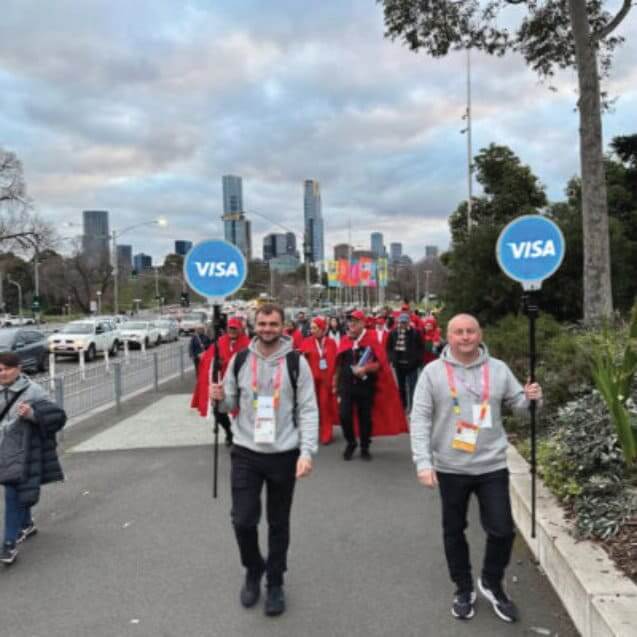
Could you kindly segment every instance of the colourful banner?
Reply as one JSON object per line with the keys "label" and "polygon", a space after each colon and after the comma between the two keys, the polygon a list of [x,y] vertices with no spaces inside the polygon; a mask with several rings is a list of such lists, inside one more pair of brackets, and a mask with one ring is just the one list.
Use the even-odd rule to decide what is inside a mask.
{"label": "colourful banner", "polygon": [[387,287],[388,277],[388,262],[386,258],[379,258],[376,263],[377,267],[377,274],[376,278],[379,287]]}
{"label": "colourful banner", "polygon": [[339,279],[339,262],[335,260],[328,260],[327,265],[328,287],[334,288],[338,288],[342,287],[342,283]]}

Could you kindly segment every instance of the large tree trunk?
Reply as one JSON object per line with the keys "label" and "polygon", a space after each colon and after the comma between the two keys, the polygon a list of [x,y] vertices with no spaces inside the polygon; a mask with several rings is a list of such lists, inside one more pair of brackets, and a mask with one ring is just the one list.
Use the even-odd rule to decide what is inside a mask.
{"label": "large tree trunk", "polygon": [[584,320],[590,321],[609,316],[613,310],[611,280],[607,195],[602,140],[602,129],[599,78],[596,51],[591,39],[586,0],[569,0],[570,17],[574,36],[579,86],[580,148],[582,187],[582,210],[584,267],[583,271],[584,289]]}

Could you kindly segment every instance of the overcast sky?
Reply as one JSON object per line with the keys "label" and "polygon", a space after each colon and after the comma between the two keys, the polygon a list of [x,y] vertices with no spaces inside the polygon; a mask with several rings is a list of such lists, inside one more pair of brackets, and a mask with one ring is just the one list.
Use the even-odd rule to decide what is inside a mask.
{"label": "overcast sky", "polygon": [[[449,245],[447,217],[466,196],[466,137],[460,133],[466,101],[465,56],[458,53],[436,61],[383,38],[382,7],[371,0],[84,0],[2,0],[0,27],[0,146],[16,152],[23,162],[30,196],[41,214],[51,220],[78,223],[77,231],[65,227],[63,235],[79,233],[82,209],[109,209],[112,229],[165,215],[169,227],[137,229],[119,240],[158,259],[171,251],[174,239],[196,240],[222,236],[221,175],[234,173],[243,177],[244,207],[253,224],[253,251],[261,257],[262,235],[277,229],[252,210],[302,233],[304,179],[318,179],[321,187],[328,259],[334,244],[347,240],[350,218],[354,245],[368,246],[370,232],[383,231],[386,244],[399,240],[414,259],[423,256],[425,244]],[[514,55],[501,59],[473,56],[474,153],[491,142],[510,146],[538,175],[552,200],[561,198],[567,178],[579,172],[575,79],[570,72],[553,79],[551,91]],[[637,9],[619,29],[628,40],[618,53],[606,91],[618,98],[613,111],[604,116],[604,139],[637,131]]]}

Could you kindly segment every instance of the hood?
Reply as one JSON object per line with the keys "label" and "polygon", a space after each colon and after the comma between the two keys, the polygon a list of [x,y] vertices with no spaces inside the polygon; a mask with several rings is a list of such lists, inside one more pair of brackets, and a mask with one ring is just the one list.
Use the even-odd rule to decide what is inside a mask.
{"label": "hood", "polygon": [[259,339],[258,337],[254,337],[251,342],[248,349],[259,358],[265,361],[272,362],[278,361],[281,358],[285,357],[293,348],[292,342],[290,338],[282,337],[279,340],[279,348],[269,356],[266,357],[261,354],[257,346]]}
{"label": "hood", "polygon": [[467,365],[465,365],[454,358],[451,352],[450,344],[445,346],[440,356],[442,360],[456,366],[470,368],[482,365],[489,356],[489,353],[487,347],[483,342],[479,346],[479,356],[474,361]]}
{"label": "hood", "polygon": [[16,380],[10,386],[0,385],[0,390],[8,390],[12,392],[16,392],[20,391],[28,386],[31,382],[29,378],[24,374],[20,374]]}

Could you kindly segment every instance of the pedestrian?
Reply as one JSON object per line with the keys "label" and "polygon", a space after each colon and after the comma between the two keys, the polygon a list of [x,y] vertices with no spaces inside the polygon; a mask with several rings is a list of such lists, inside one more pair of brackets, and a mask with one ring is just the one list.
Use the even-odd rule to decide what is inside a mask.
{"label": "pedestrian", "polygon": [[66,423],[66,412],[49,400],[46,390],[22,373],[19,358],[15,353],[1,353],[0,359],[0,482],[4,485],[5,499],[5,513],[4,536],[0,562],[11,565],[19,554],[16,546],[38,532],[32,517],[32,509],[39,500],[41,485],[65,479],[57,453],[56,434]]}
{"label": "pedestrian", "polygon": [[469,557],[469,550],[464,531],[467,524],[467,508],[471,494],[475,494],[479,502],[481,523],[487,535],[485,556],[481,574],[477,581],[479,590],[489,601],[498,617],[508,622],[516,621],[518,614],[516,607],[506,593],[503,584],[504,573],[510,559],[514,538],[514,526],[509,495],[509,476],[506,459],[507,439],[502,420],[502,406],[507,406],[519,412],[527,411],[531,400],[541,401],[542,391],[538,383],[528,383],[522,387],[506,364],[490,356],[477,319],[469,314],[459,314],[452,318],[447,327],[448,344],[443,350],[440,358],[425,367],[417,384],[411,416],[411,443],[418,479],[425,486],[432,488],[438,486],[441,495],[444,548],[450,576],[456,587],[451,613],[457,619],[470,619],[474,614],[475,593]]}
{"label": "pedestrian", "polygon": [[[318,425],[319,419],[312,376],[307,360],[293,350],[290,340],[282,337],[284,317],[282,308],[273,304],[264,304],[256,312],[256,335],[247,350],[234,356],[222,384],[212,384],[210,397],[221,402],[219,409],[229,411],[239,408],[234,431],[234,445],[231,452],[232,521],[242,563],[246,570],[245,581],[240,593],[241,604],[247,608],[254,606],[259,599],[261,579],[265,571],[267,590],[264,613],[269,616],[279,615],[285,611],[284,580],[290,536],[290,513],[296,479],[309,475],[312,470],[312,455],[317,452]],[[264,483],[267,491],[268,554],[265,560],[259,548],[258,527],[261,511],[261,493]]]}
{"label": "pedestrian", "polygon": [[327,336],[333,340],[338,346],[340,343],[341,338],[344,333],[344,331],[340,321],[337,316],[333,316],[329,318]]}
{"label": "pedestrian", "polygon": [[386,318],[381,315],[376,317],[374,325],[374,334],[379,344],[383,349],[387,349],[387,342],[389,338],[391,332],[386,326]]}
{"label": "pedestrian", "polygon": [[298,351],[300,348],[304,338],[302,332],[296,325],[293,320],[285,321],[284,327],[283,334],[291,340],[293,349]]}
{"label": "pedestrian", "polygon": [[319,412],[319,437],[320,443],[326,445],[331,443],[333,438],[333,427],[338,421],[338,405],[333,385],[333,381],[336,363],[337,345],[330,337],[326,336],[327,328],[327,321],[322,317],[314,317],[311,324],[312,335],[303,341],[300,350],[305,356],[309,364],[315,384],[315,390]]}
{"label": "pedestrian", "polygon": [[408,414],[412,406],[414,392],[424,353],[423,341],[420,335],[410,322],[410,316],[406,313],[400,313],[397,329],[391,332],[387,341],[387,349],[389,357],[396,374],[402,406]]}
{"label": "pedestrian", "polygon": [[438,358],[442,341],[440,330],[436,318],[433,316],[426,316],[422,322],[423,328],[422,335],[424,346],[424,353],[423,362],[425,366]]}
{"label": "pedestrian", "polygon": [[210,345],[212,341],[208,335],[207,336],[205,325],[201,324],[196,326],[195,330],[189,344],[189,355],[193,362],[195,369],[195,375],[198,376],[200,358]]}
{"label": "pedestrian", "polygon": [[351,460],[360,440],[361,458],[367,461],[371,460],[370,445],[372,436],[391,435],[407,432],[406,419],[401,405],[397,387],[384,350],[378,343],[371,330],[365,330],[365,315],[361,310],[354,310],[348,318],[348,333],[341,340],[337,354],[336,369],[334,386],[338,394],[340,422],[347,445],[343,453],[344,460]]}
{"label": "pedestrian", "polygon": [[309,322],[304,311],[298,311],[296,319],[296,327],[300,332],[303,338],[309,337],[311,334],[311,327]]}

